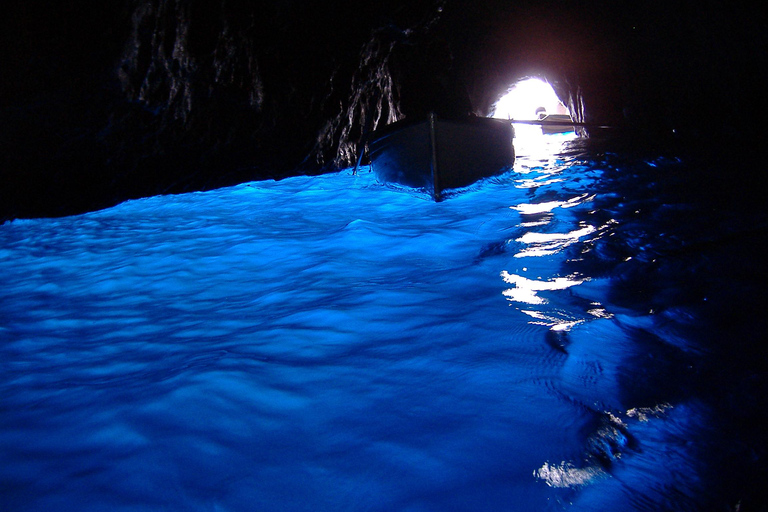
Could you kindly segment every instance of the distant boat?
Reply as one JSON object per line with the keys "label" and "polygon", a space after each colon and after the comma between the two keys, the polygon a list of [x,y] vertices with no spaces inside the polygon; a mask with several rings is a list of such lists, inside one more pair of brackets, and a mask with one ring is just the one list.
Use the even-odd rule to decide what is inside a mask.
{"label": "distant boat", "polygon": [[579,122],[573,121],[569,114],[555,114],[553,115],[543,115],[534,120],[521,120],[513,119],[509,121],[512,124],[519,124],[540,126],[543,134],[563,133],[576,131],[576,127],[582,127],[593,130],[617,130],[618,126],[607,125],[590,122]]}
{"label": "distant boat", "polygon": [[572,132],[576,130],[571,116],[567,114],[552,114],[550,115],[541,115],[538,120],[541,125],[542,134],[548,134]]}
{"label": "distant boat", "polygon": [[481,179],[503,173],[513,165],[515,156],[513,144],[514,130],[509,121],[478,117],[469,117],[460,121],[443,119],[430,114],[427,119],[414,122],[406,120],[394,123],[372,133],[368,140],[369,154],[373,171],[379,180],[427,190],[436,201],[441,201],[444,190],[468,186]]}

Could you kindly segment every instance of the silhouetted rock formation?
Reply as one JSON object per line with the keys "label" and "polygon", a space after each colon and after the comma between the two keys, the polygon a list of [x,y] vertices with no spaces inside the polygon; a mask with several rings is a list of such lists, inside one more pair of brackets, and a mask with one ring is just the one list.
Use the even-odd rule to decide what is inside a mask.
{"label": "silhouetted rock formation", "polygon": [[84,1],[75,6],[35,7],[32,3],[12,0],[5,19],[0,127],[3,159],[0,171],[0,218],[68,214],[107,206],[131,197],[211,188],[251,180],[323,172],[354,164],[363,135],[377,126],[433,110],[448,116],[470,112],[486,116],[493,104],[518,77],[540,74],[552,83],[577,120],[622,125],[638,133],[694,139],[738,137],[748,132],[744,116],[758,99],[762,84],[750,78],[765,72],[766,35],[759,14],[735,12],[717,2],[696,3],[696,8],[674,5],[657,6],[547,1],[389,0],[363,6],[354,1],[314,2],[225,0],[205,2],[173,0],[127,0],[109,3]]}

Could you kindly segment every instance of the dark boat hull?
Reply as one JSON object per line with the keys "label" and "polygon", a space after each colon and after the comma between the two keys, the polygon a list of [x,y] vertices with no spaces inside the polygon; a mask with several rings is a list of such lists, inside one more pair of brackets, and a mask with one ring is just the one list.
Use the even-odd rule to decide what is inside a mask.
{"label": "dark boat hull", "polygon": [[513,165],[515,156],[512,139],[515,134],[510,123],[499,119],[473,118],[461,121],[442,120],[432,115],[426,120],[414,123],[395,123],[373,134],[368,145],[372,169],[379,180],[427,190],[437,200],[441,200],[444,190],[468,186],[480,179],[503,173]]}

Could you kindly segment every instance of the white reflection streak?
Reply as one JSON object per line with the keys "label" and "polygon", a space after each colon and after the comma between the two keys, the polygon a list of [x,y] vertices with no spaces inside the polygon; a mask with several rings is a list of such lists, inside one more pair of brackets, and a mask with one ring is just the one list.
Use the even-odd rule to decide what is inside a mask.
{"label": "white reflection streak", "polygon": [[545,461],[544,465],[533,473],[535,477],[545,481],[549,486],[559,488],[574,487],[586,484],[605,473],[598,467],[577,468],[571,463],[563,462],[559,465],[555,464],[551,465]]}
{"label": "white reflection streak", "polygon": [[507,297],[508,300],[516,302],[520,302],[533,305],[546,304],[546,300],[537,296],[535,291],[523,288],[513,288],[502,291],[503,295]]}
{"label": "white reflection streak", "polygon": [[510,301],[521,302],[529,304],[545,304],[546,300],[537,296],[536,292],[540,291],[557,290],[565,289],[582,283],[584,281],[565,277],[556,278],[549,281],[542,281],[529,279],[506,271],[502,271],[501,276],[504,281],[515,286],[502,292]]}
{"label": "white reflection streak", "polygon": [[576,325],[584,322],[584,320],[582,319],[570,321],[564,321],[558,318],[540,313],[541,312],[526,310],[521,310],[521,312],[539,321],[531,322],[529,324],[537,325],[541,325],[550,327],[552,331],[567,331]]}
{"label": "white reflection streak", "polygon": [[540,203],[532,204],[522,204],[510,207],[512,209],[514,209],[525,215],[536,214],[547,212],[552,210],[557,207],[561,206],[565,204],[565,202],[559,201],[553,201],[549,202]]}
{"label": "white reflection streak", "polygon": [[519,225],[522,227],[528,228],[533,227],[540,226],[548,224],[551,220],[551,213],[548,217],[537,221],[527,222],[523,222]]}
{"label": "white reflection streak", "polygon": [[595,231],[595,227],[588,226],[568,233],[538,233],[530,232],[517,239],[517,241],[530,244],[535,243],[548,243],[565,240],[570,241],[576,241],[580,237],[588,235]]}
{"label": "white reflection streak", "polygon": [[551,211],[555,208],[559,207],[566,208],[570,208],[591,200],[596,196],[594,195],[583,194],[564,201],[553,201],[531,204],[521,204],[509,207],[514,209],[525,215],[532,214],[537,214]]}
{"label": "white reflection streak", "polygon": [[594,307],[588,310],[587,309],[587,313],[597,318],[605,318],[603,319],[613,318],[614,315],[608,311],[598,303],[593,303]]}
{"label": "white reflection streak", "polygon": [[596,231],[593,226],[586,226],[586,227],[567,233],[539,233],[529,232],[516,240],[516,241],[535,246],[530,248],[523,250],[514,255],[514,257],[539,256],[553,254],[566,247],[578,241],[579,239]]}
{"label": "white reflection streak", "polygon": [[514,181],[517,183],[514,187],[523,189],[536,188],[564,181],[562,178],[556,178],[545,180],[540,180],[535,178],[533,179],[519,179]]}
{"label": "white reflection streak", "polygon": [[673,407],[673,406],[667,403],[662,403],[653,407],[637,408],[633,408],[627,411],[627,417],[636,418],[641,422],[645,422],[649,421],[648,416],[659,417],[665,414],[667,410]]}
{"label": "white reflection streak", "polygon": [[[600,467],[594,465],[580,468],[569,462],[563,461],[559,464],[551,464],[545,461],[541,468],[533,471],[533,477],[545,481],[548,486],[558,488],[572,488],[588,484],[597,478],[605,476],[605,471]],[[658,418],[663,416],[667,410],[673,408],[672,404],[662,403],[651,407],[629,409],[626,413],[627,418],[633,418],[640,422],[648,422],[650,417]],[[608,412],[611,422],[626,429],[627,424],[620,418]]]}

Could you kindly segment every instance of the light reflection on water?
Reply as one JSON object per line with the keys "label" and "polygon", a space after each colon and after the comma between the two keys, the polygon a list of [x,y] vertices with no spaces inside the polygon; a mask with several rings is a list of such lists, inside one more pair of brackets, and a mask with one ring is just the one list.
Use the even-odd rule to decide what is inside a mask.
{"label": "light reflection on water", "polygon": [[[604,255],[623,220],[596,203],[614,191],[599,189],[606,167],[578,151],[567,153],[564,138],[544,138],[560,150],[521,154],[512,173],[480,183],[437,204],[418,192],[381,185],[365,172],[249,184],[217,191],[130,201],[111,209],[63,219],[22,220],[0,226],[0,397],[0,477],[5,510],[524,510],[685,509],[706,499],[700,455],[691,445],[708,421],[708,408],[695,398],[672,391],[697,362],[678,332],[658,325],[652,316],[612,303],[611,280],[585,264],[593,254]],[[615,265],[634,254],[621,253],[609,261]]]}
{"label": "light reflection on water", "polygon": [[566,277],[559,277],[546,281],[528,279],[522,276],[510,274],[506,271],[502,271],[501,276],[504,282],[514,285],[515,287],[504,291],[503,294],[511,300],[531,304],[545,304],[547,300],[536,295],[538,291],[549,290],[562,290],[579,284],[583,281]]}

